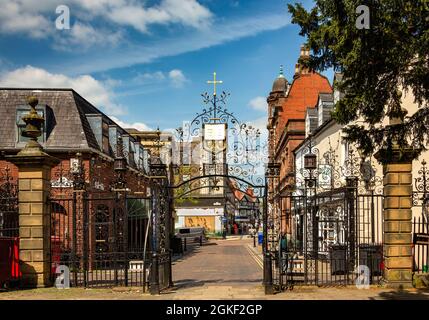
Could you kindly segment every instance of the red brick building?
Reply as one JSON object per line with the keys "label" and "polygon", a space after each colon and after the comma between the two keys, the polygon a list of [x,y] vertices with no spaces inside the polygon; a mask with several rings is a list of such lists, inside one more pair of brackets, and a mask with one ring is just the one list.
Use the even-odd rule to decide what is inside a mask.
{"label": "red brick building", "polygon": [[[42,134],[38,140],[46,153],[60,160],[59,164],[51,170],[51,226],[52,248],[61,247],[64,252],[70,247],[73,236],[79,226],[74,220],[79,220],[82,210],[79,206],[79,201],[73,200],[73,169],[80,161],[84,169],[84,182],[88,207],[90,228],[88,249],[97,252],[109,251],[109,239],[115,224],[113,211],[118,209],[112,190],[115,179],[114,160],[117,155],[118,143],[122,143],[122,147],[126,162],[126,170],[124,174],[128,195],[141,198],[129,203],[127,224],[129,231],[130,243],[141,245],[149,210],[146,203],[137,203],[138,210],[132,211],[131,205],[136,205],[136,201],[148,196],[147,181],[144,177],[148,171],[148,153],[141,144],[139,139],[131,135],[72,89],[24,89],[0,88],[0,169],[3,176],[7,173],[16,185],[18,176],[17,168],[7,160],[7,155],[15,155],[25,146],[27,139],[20,135],[26,124],[21,119],[30,109],[26,99],[30,96],[36,96],[39,102],[36,111],[45,118],[42,128]],[[9,215],[7,224],[11,226],[10,218],[16,217],[15,233],[18,233],[18,215],[16,211],[16,215]],[[0,231],[5,228],[0,222]]]}
{"label": "red brick building", "polygon": [[[284,193],[289,191],[294,182],[294,150],[305,138],[305,118],[307,108],[313,108],[316,106],[318,99],[320,93],[332,93],[332,88],[327,78],[320,74],[313,71],[309,70],[302,65],[297,63],[295,67],[295,73],[291,83],[284,77],[282,69],[276,80],[274,81],[272,90],[267,99],[269,109],[268,112],[268,123],[267,128],[269,132],[269,160],[280,164],[280,192]],[[301,60],[309,57],[309,51],[302,45],[300,55]],[[283,208],[288,207],[284,204]]]}

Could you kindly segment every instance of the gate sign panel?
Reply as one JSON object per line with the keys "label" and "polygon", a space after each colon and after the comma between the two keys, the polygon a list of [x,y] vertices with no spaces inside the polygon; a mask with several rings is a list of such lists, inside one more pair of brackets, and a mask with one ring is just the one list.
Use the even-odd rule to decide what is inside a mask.
{"label": "gate sign panel", "polygon": [[415,234],[414,235],[414,239],[413,239],[414,244],[427,245],[429,245],[429,234],[423,233],[417,233]]}
{"label": "gate sign panel", "polygon": [[226,137],[226,125],[224,124],[205,124],[204,127],[204,140],[220,141],[224,141]]}

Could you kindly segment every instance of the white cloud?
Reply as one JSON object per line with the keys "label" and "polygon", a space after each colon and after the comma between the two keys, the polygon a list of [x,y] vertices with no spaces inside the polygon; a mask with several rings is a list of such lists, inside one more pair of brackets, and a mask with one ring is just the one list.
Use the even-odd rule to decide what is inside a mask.
{"label": "white cloud", "polygon": [[[155,59],[193,51],[217,45],[270,30],[275,30],[288,25],[288,18],[286,13],[265,14],[245,18],[225,20],[217,17],[205,6],[201,0],[160,0],[155,4],[150,5],[148,1],[126,0],[68,0],[63,2],[70,7],[72,25],[72,30],[55,30],[55,23],[56,16],[55,11],[58,4],[58,0],[0,0],[0,34],[21,34],[31,37],[45,38],[51,40],[52,46],[55,50],[80,52],[89,48],[105,49],[102,56],[98,52],[92,52],[84,64],[81,56],[76,56],[80,63],[73,62],[69,67],[78,71],[70,70],[68,74],[88,73],[149,62]],[[151,35],[150,25],[174,26],[177,31],[172,37],[142,44],[133,42],[132,38],[127,38],[127,29],[132,28]],[[114,47],[119,43],[129,45],[115,50],[109,47]],[[193,28],[192,32],[183,32],[180,26]],[[216,28],[207,28],[216,23]],[[63,73],[63,69],[57,71]]]}
{"label": "white cloud", "polygon": [[31,66],[27,66],[0,75],[0,86],[15,87],[19,87],[23,88],[27,87],[32,88],[72,88],[86,99],[97,107],[109,114],[118,115],[125,113],[125,109],[113,101],[113,93],[109,90],[109,86],[95,79],[89,75],[84,75],[72,78],[61,74],[54,74],[42,69]]}
{"label": "white cloud", "polygon": [[152,24],[157,24],[166,25],[175,23],[196,28],[203,28],[210,24],[213,15],[208,9],[195,0],[162,0],[160,4],[150,7],[146,7],[133,1],[117,1],[117,3],[105,3],[103,10],[105,17],[120,25],[130,26],[139,31],[145,33],[148,31],[148,26]]}
{"label": "white cloud", "polygon": [[262,136],[268,136],[267,124],[268,118],[266,117],[260,117],[262,118],[257,118],[257,119],[246,122],[249,125],[257,129],[259,129]]}
{"label": "white cloud", "polygon": [[209,9],[201,5],[198,1],[194,0],[164,0],[161,4],[161,8],[167,12],[170,16],[172,20],[187,25],[191,26],[195,28],[207,27],[210,23],[213,16]]}
{"label": "white cloud", "polygon": [[109,30],[96,29],[90,25],[78,22],[76,22],[71,28],[70,30],[63,30],[60,34],[55,36],[55,40],[53,47],[58,50],[76,52],[76,48],[80,51],[85,51],[92,47],[97,46],[98,48],[103,47],[114,47],[123,39],[123,33],[120,31],[113,32]]}
{"label": "white cloud", "polygon": [[137,76],[132,79],[132,82],[138,84],[145,84],[156,83],[165,80],[166,77],[165,77],[164,73],[160,71],[155,71],[157,72],[149,73],[151,72],[143,73],[144,74],[139,73]]}
{"label": "white cloud", "polygon": [[19,33],[24,33],[34,38],[42,38],[51,34],[53,27],[45,16],[39,13],[39,9],[35,6],[32,7],[24,5],[26,1],[20,1],[0,0],[0,32],[8,34]]}
{"label": "white cloud", "polygon": [[140,131],[148,131],[152,130],[150,127],[145,124],[141,122],[130,123],[124,122],[118,119],[117,117],[113,116],[108,116],[120,126],[125,129],[129,129],[131,128],[136,129]]}
{"label": "white cloud", "polygon": [[158,71],[150,73],[150,72],[139,74],[131,80],[131,84],[144,85],[150,85],[164,83],[167,81],[175,88],[179,88],[183,87],[188,80],[185,76],[182,70],[176,69],[166,72]]}
{"label": "white cloud", "polygon": [[248,105],[255,110],[260,111],[267,111],[267,102],[265,97],[259,96],[260,97],[256,97],[251,100]]}
{"label": "white cloud", "polygon": [[[167,25],[178,24],[195,28],[203,28],[210,24],[213,14],[196,0],[163,0],[157,5],[147,6],[146,1],[124,0],[70,0],[63,3],[69,6],[72,18],[89,21],[98,17],[105,22],[111,23],[117,26],[129,26],[141,32],[147,32],[150,25],[155,24]],[[62,3],[54,0],[0,0],[0,33],[22,33],[31,37],[46,38],[55,34],[55,8]],[[76,28],[75,34],[71,36],[69,40],[78,39],[77,35],[95,36],[90,28],[82,29],[83,24],[78,21],[72,28]],[[98,41],[92,44],[97,45]]]}
{"label": "white cloud", "polygon": [[181,70],[176,69],[169,71],[169,79],[170,79],[173,86],[178,88],[183,87],[184,84],[188,81]]}
{"label": "white cloud", "polygon": [[149,63],[159,58],[172,56],[195,51],[233,41],[246,37],[253,36],[266,31],[275,30],[282,28],[289,24],[288,18],[283,14],[273,14],[263,15],[236,20],[224,21],[213,30],[209,29],[200,30],[191,34],[179,35],[172,37],[165,37],[161,40],[152,42],[150,45],[144,44],[135,44],[126,49],[116,50],[104,53],[101,59],[99,54],[88,55],[84,61],[79,57],[61,66],[61,71],[73,74],[98,72],[117,68],[128,67],[137,64]]}

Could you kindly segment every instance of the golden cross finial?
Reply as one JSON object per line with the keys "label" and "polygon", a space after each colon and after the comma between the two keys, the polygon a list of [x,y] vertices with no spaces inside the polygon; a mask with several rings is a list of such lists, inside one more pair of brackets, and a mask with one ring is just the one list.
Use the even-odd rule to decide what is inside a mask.
{"label": "golden cross finial", "polygon": [[207,81],[208,84],[213,84],[214,86],[214,91],[213,95],[216,95],[216,86],[217,84],[221,84],[224,82],[222,81],[217,81],[216,78],[216,72],[214,72],[213,75],[214,76],[213,81]]}

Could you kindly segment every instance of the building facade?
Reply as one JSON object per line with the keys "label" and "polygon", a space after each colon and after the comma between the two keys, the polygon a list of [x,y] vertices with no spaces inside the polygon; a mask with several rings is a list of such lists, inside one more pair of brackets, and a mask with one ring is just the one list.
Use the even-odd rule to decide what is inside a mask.
{"label": "building facade", "polygon": [[[383,182],[384,174],[382,164],[376,159],[375,155],[364,156],[354,144],[347,142],[347,135],[343,132],[344,126],[337,123],[330,115],[334,104],[344,95],[336,90],[331,94],[320,94],[317,102],[313,108],[307,108],[305,121],[306,137],[296,148],[294,152],[295,161],[294,166],[295,184],[293,188],[294,205],[289,205],[288,210],[292,212],[292,217],[288,221],[288,229],[290,237],[302,242],[312,243],[319,253],[328,255],[332,247],[348,244],[349,248],[354,246],[361,257],[364,253],[364,248],[369,246],[376,250],[380,260],[382,255],[384,222],[383,217],[383,200],[385,196]],[[417,221],[424,221],[425,205],[419,202],[425,197],[426,187],[420,189],[418,185],[426,169],[421,164],[429,161],[429,152],[425,151],[416,159],[412,160],[411,183],[413,191],[412,220]],[[403,92],[401,105],[411,117],[419,108],[410,92]],[[314,213],[299,209],[300,203],[295,199],[302,199],[312,197],[315,209]],[[423,252],[421,248],[414,252],[417,271],[422,266]],[[315,162],[311,178],[305,158],[310,154],[314,156]],[[314,188],[308,188],[308,182],[313,176]],[[363,120],[359,119],[348,125],[359,124],[364,124]],[[335,74],[334,81],[341,81],[341,74]],[[387,124],[389,119],[384,119],[383,124]]]}
{"label": "building facade", "polygon": [[[284,76],[282,68],[280,74],[274,82],[272,90],[267,98],[268,106],[268,123],[267,127],[269,134],[268,140],[269,146],[269,161],[280,165],[280,172],[278,190],[279,193],[289,192],[293,188],[295,171],[294,164],[294,152],[296,148],[305,138],[305,126],[306,112],[307,108],[314,108],[321,93],[328,94],[332,93],[332,88],[327,78],[318,73],[308,69],[298,62],[295,67],[295,72],[291,84]],[[302,45],[299,59],[308,59],[309,55],[309,51]],[[282,219],[286,219],[286,212],[281,212]]]}
{"label": "building facade", "polygon": [[[8,161],[7,156],[15,155],[25,146],[27,139],[20,134],[25,127],[21,117],[31,109],[27,104],[28,96],[35,96],[38,100],[37,113],[43,117],[42,133],[38,140],[45,152],[59,160],[58,164],[52,168],[50,180],[51,242],[52,262],[57,263],[70,257],[70,250],[82,251],[82,244],[86,241],[91,263],[98,259],[102,259],[116,248],[112,242],[114,231],[116,227],[115,214],[118,210],[114,189],[118,187],[118,175],[116,160],[121,159],[121,189],[129,197],[135,197],[127,202],[126,224],[131,237],[123,240],[131,251],[143,247],[144,234],[149,216],[150,207],[148,202],[149,192],[147,176],[148,164],[148,156],[140,142],[72,89],[16,89],[2,88],[0,92],[0,125],[2,132],[0,139],[0,149],[1,155],[0,164],[2,180],[7,176],[7,180],[17,185],[18,179],[18,171],[16,166]],[[7,221],[4,216],[0,217],[0,230],[4,231],[6,226],[14,226],[8,236],[19,236],[18,210],[8,217],[17,221]],[[79,220],[83,211],[88,212],[87,223],[90,227],[87,240],[78,239],[74,236],[80,232]],[[7,214],[2,209],[2,215]]]}

